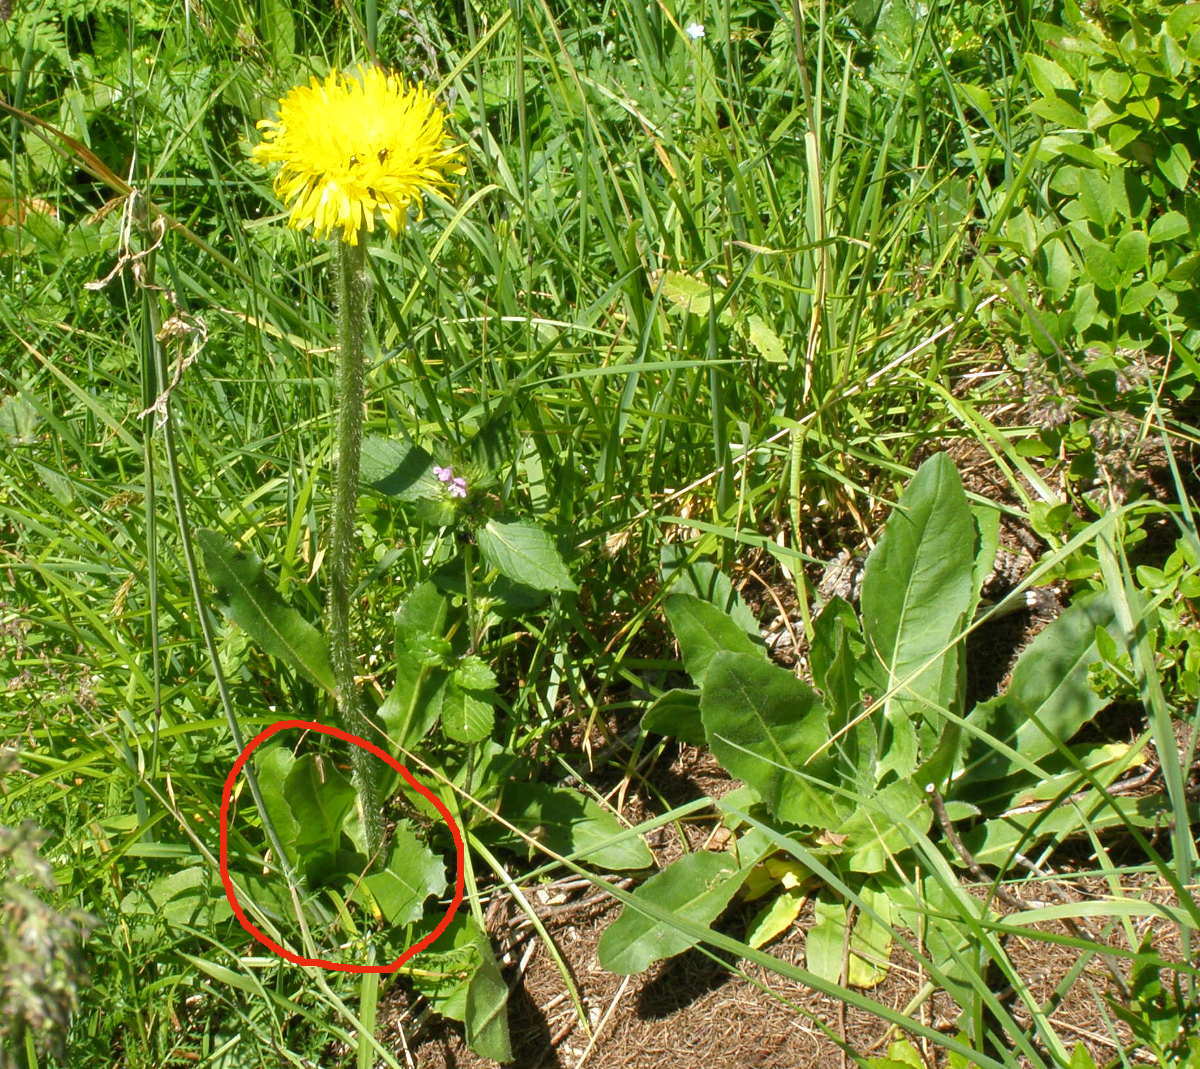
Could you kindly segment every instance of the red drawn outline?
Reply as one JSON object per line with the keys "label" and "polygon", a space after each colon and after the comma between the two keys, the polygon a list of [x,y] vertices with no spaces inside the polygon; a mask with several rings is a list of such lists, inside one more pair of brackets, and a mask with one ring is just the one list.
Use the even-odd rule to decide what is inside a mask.
{"label": "red drawn outline", "polygon": [[[461,904],[464,894],[464,847],[461,833],[446,806],[432,792],[417,781],[403,764],[375,745],[351,733],[315,722],[299,720],[284,720],[273,723],[253,738],[240,753],[224,783],[219,814],[219,868],[226,896],[241,926],[255,939],[288,961],[297,965],[319,966],[333,971],[386,974],[398,970],[404,963],[429,946],[445,931]],[[454,896],[442,919],[430,933],[405,951],[390,964],[370,966],[339,963],[319,958],[306,958],[293,953],[272,940],[249,920],[238,900],[228,868],[228,815],[234,783],[255,749],[278,732],[291,728],[309,730],[328,735],[364,749],[389,765],[414,789],[434,806],[451,832],[456,852],[456,875]]]}

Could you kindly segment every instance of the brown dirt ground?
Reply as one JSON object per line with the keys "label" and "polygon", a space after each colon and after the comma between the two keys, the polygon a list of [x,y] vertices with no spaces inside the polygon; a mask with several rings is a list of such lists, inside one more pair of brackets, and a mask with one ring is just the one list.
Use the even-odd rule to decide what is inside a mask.
{"label": "brown dirt ground", "polygon": [[[838,1038],[858,1053],[881,1054],[896,1036],[882,1020],[751,964],[721,961],[697,949],[652,966],[643,976],[623,977],[603,971],[596,957],[596,942],[621,908],[573,880],[533,891],[533,899],[580,992],[589,1027],[584,1029],[554,962],[524,919],[505,899],[493,899],[488,923],[510,988],[510,1020],[515,1066],[527,1069],[658,1069],[662,1065],[732,1069],[821,1069],[844,1066]],[[420,999],[412,999],[401,980],[383,995],[380,1011],[383,1037],[412,1069],[482,1069],[495,1065],[467,1050],[459,1026],[426,1013]],[[1083,1042],[1101,1064],[1116,1054],[1113,1032],[1128,1041],[1128,1033],[1109,1013],[1103,996],[1115,990],[1102,962],[1093,958],[1052,1013],[1053,1025],[1066,1043]],[[897,947],[887,980],[866,995],[947,1034],[954,1034],[957,1009],[942,993],[912,1006],[925,978],[910,955]],[[1024,937],[1007,941],[1009,956],[1039,1002],[1046,1002],[1079,956],[1071,947]],[[734,785],[705,752],[682,746],[654,782],[669,786],[671,797],[719,796]],[[1059,891],[1073,901],[1114,892],[1097,877],[1072,878],[1072,871],[1096,866],[1079,847],[1058,858]],[[803,967],[806,933],[814,922],[810,903],[792,930],[765,949],[785,961]],[[1170,889],[1143,875],[1120,878],[1119,894],[1164,903],[1173,902]],[[1135,940],[1151,930],[1160,953],[1178,960],[1174,931],[1162,920],[1134,919]],[[660,828],[648,837],[660,864],[669,863],[684,848],[672,828]],[[719,931],[742,936],[756,907],[735,903],[718,922]],[[689,849],[705,849],[717,824],[712,818],[684,825]],[[1123,928],[1105,931],[1099,921],[1083,922],[1088,936],[1107,946],[1129,947]],[[1072,934],[1059,922],[1036,926],[1036,930],[1066,936]],[[634,820],[643,815],[640,798],[631,797],[627,812]],[[928,1065],[945,1064],[927,1044]],[[1118,961],[1119,972],[1128,976],[1127,963]],[[1036,893],[1053,898],[1043,883]]]}
{"label": "brown dirt ground", "polygon": [[[596,956],[596,942],[620,910],[612,901],[595,903],[583,888],[575,892],[581,908],[551,906],[539,911],[579,990],[589,1029],[582,1025],[555,964],[519,914],[499,919],[490,926],[511,991],[509,1007],[515,1066],[528,1069],[659,1069],[663,1065],[733,1069],[821,1069],[845,1065],[836,1037],[858,1053],[881,1054],[895,1034],[882,1020],[754,965],[717,960],[697,949],[658,963],[641,976],[621,977],[602,970]],[[398,983],[384,995],[381,1006],[382,1036],[415,1069],[483,1069],[495,1065],[467,1050],[458,1025],[421,1013],[423,1007]],[[1113,1032],[1128,1041],[1127,1029],[1113,1020],[1103,997],[1114,989],[1102,963],[1093,958],[1051,1015],[1054,1026],[1065,1042],[1083,1042],[1101,1063],[1116,1054]],[[911,1005],[925,978],[908,952],[897,948],[887,980],[866,995],[949,1035],[955,1032],[956,1008],[943,994]],[[1006,945],[1010,958],[1039,1002],[1045,1002],[1078,959],[1073,948],[1030,938],[1011,938]],[[767,948],[772,955],[803,968],[806,933],[814,921],[809,904],[792,930]],[[1121,894],[1164,903],[1174,901],[1169,889],[1143,876],[1122,879]],[[1137,937],[1152,930],[1160,952],[1179,960],[1174,932],[1165,921],[1138,919],[1133,925]],[[1113,892],[1102,880],[1091,878],[1058,884],[1073,900]],[[720,931],[741,935],[754,909],[735,904],[717,923]],[[1105,945],[1129,946],[1121,929],[1106,933],[1097,920],[1086,924],[1088,934]],[[709,829],[696,824],[688,837],[701,849]],[[1040,932],[1071,935],[1060,922],[1035,926]],[[930,1044],[925,1050],[931,1066],[941,1064]],[[1123,976],[1129,973],[1125,962],[1116,963]]]}

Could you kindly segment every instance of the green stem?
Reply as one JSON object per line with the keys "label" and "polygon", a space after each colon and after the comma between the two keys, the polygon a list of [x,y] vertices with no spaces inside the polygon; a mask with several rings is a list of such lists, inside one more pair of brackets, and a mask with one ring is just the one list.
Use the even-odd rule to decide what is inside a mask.
{"label": "green stem", "polygon": [[[364,738],[371,735],[356,680],[351,637],[351,596],[356,544],[355,537],[364,399],[364,343],[366,320],[367,289],[365,233],[360,233],[357,246],[339,242],[338,273],[339,346],[337,448],[334,495],[328,562],[329,575],[327,609],[327,624],[339,714],[345,730]],[[372,859],[380,851],[383,838],[382,803],[377,760],[361,747],[351,746],[350,755],[367,850]]]}

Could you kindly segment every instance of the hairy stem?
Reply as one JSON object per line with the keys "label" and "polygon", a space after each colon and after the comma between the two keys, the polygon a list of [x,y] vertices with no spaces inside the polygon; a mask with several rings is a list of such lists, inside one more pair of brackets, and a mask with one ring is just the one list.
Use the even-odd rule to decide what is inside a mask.
{"label": "hairy stem", "polygon": [[[364,399],[364,342],[366,319],[367,290],[365,234],[355,246],[339,241],[338,274],[339,347],[337,448],[334,495],[327,566],[329,571],[327,621],[339,713],[344,729],[365,738],[371,735],[355,677],[351,635],[351,601]],[[382,805],[378,761],[359,746],[349,748],[367,852],[373,858],[381,849],[383,834]]]}

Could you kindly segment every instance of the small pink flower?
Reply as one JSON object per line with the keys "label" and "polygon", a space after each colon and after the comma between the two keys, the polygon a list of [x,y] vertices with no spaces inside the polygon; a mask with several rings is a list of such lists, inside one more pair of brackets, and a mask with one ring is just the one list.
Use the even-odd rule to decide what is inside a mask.
{"label": "small pink flower", "polygon": [[454,477],[452,467],[441,467],[435,466],[432,471],[441,483],[450,483]]}
{"label": "small pink flower", "polygon": [[457,498],[465,498],[467,495],[467,483],[465,479],[461,477],[455,477],[448,488],[450,495]]}

